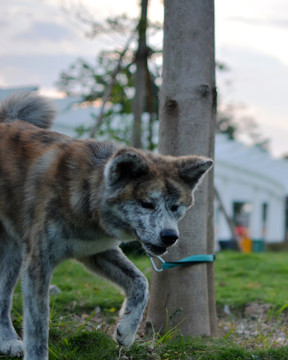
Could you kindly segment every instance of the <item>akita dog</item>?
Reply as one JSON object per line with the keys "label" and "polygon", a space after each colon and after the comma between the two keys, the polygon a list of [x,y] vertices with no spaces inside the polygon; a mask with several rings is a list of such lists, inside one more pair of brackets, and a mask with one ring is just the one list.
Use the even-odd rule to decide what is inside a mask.
{"label": "akita dog", "polygon": [[[24,360],[48,360],[49,283],[54,267],[65,259],[74,258],[83,263],[88,269],[109,279],[124,289],[126,296],[115,336],[120,345],[129,346],[133,343],[148,297],[148,284],[146,278],[125,256],[119,248],[120,242],[138,239],[147,253],[152,256],[162,254],[178,240],[177,224],[193,202],[193,192],[202,177],[213,163],[209,158],[195,156],[175,157],[158,155],[127,147],[119,147],[110,143],[87,140],[76,140],[61,134],[48,130],[55,113],[49,101],[32,93],[19,93],[5,100],[0,107],[0,352],[12,356],[21,356],[24,351]],[[12,294],[21,269],[24,310],[24,345],[12,326],[10,317]]]}

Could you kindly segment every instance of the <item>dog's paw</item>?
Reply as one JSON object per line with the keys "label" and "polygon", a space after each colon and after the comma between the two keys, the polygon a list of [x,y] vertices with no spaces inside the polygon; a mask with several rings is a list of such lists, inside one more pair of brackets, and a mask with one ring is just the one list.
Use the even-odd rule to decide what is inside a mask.
{"label": "dog's paw", "polygon": [[23,355],[24,351],[24,347],[22,341],[14,339],[11,340],[1,341],[0,342],[0,353],[2,353],[11,357],[20,357]]}
{"label": "dog's paw", "polygon": [[132,331],[130,327],[122,326],[124,325],[120,323],[116,329],[115,338],[119,345],[129,348],[133,343],[135,338],[135,331]]}

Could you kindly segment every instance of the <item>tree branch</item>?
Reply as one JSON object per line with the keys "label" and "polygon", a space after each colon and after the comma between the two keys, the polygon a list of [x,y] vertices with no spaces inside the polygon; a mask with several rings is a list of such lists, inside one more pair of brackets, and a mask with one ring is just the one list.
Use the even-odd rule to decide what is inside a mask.
{"label": "tree branch", "polygon": [[112,73],[111,77],[110,82],[107,86],[103,96],[103,100],[102,105],[100,109],[100,112],[95,122],[95,123],[90,132],[90,138],[95,138],[95,136],[103,120],[105,109],[106,104],[108,101],[111,95],[114,86],[116,81],[116,78],[121,69],[122,65],[122,61],[137,31],[135,28],[131,35],[128,39],[126,44],[122,52],[120,53],[118,61],[114,70]]}

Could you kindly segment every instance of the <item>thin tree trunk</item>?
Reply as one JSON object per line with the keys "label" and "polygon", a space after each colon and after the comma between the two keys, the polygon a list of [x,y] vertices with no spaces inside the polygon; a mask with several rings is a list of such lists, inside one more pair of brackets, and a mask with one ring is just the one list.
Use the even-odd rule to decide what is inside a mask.
{"label": "thin tree trunk", "polygon": [[[161,153],[173,155],[184,155],[193,154],[214,157],[214,144],[216,105],[214,44],[214,0],[165,0],[163,67],[163,82],[160,94],[160,119],[159,148]],[[166,313],[166,308],[173,326],[182,320],[178,327],[184,335],[214,335],[216,331],[216,317],[214,287],[214,273],[213,264],[200,264],[186,267],[167,270],[161,273],[152,273],[151,284],[151,294],[147,316],[147,325],[151,324],[156,331],[165,329]],[[210,172],[196,191],[194,206],[180,223],[180,238],[178,244],[169,251],[166,260],[177,260],[193,254],[203,254],[212,253],[214,248],[213,213],[213,172]]]}
{"label": "thin tree trunk", "polygon": [[95,138],[95,137],[104,117],[105,109],[106,104],[110,98],[113,88],[116,82],[116,78],[118,74],[121,70],[122,65],[122,61],[135,35],[136,31],[135,29],[131,34],[131,35],[128,39],[126,44],[124,48],[120,54],[116,65],[112,73],[110,81],[106,88],[103,96],[102,105],[100,109],[99,115],[98,115],[94,124],[90,131],[90,138]]}
{"label": "thin tree trunk", "polygon": [[239,241],[236,235],[235,227],[233,221],[228,214],[225,208],[219,193],[216,188],[214,189],[215,193],[215,198],[217,199],[219,206],[219,207],[223,214],[225,218],[229,228],[231,232],[232,240],[234,249],[238,251],[242,250],[240,248]]}
{"label": "thin tree trunk", "polygon": [[155,119],[154,108],[154,104],[152,81],[148,66],[148,64],[146,61],[146,84],[147,104],[147,110],[149,115],[148,130],[148,135],[147,139],[148,145],[148,150],[150,150],[150,151],[154,149],[153,138],[153,127]]}
{"label": "thin tree trunk", "polygon": [[143,112],[145,108],[146,90],[146,72],[148,51],[146,41],[147,17],[148,4],[148,0],[141,0],[141,16],[138,27],[139,40],[138,41],[138,47],[135,58],[136,67],[135,82],[135,94],[133,102],[133,111],[134,117],[132,139],[132,146],[138,148],[142,147],[141,135],[142,131],[141,121]]}

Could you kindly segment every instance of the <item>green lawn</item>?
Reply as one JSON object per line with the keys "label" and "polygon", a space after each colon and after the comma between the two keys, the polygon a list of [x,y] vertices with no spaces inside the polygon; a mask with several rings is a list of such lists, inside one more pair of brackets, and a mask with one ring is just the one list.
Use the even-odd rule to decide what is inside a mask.
{"label": "green lawn", "polygon": [[241,254],[229,252],[222,252],[217,255],[215,266],[216,298],[218,306],[222,306],[226,304],[236,307],[240,307],[250,302],[255,302],[268,303],[279,308],[288,303],[288,252],[274,252],[245,254]]}
{"label": "green lawn", "polygon": [[[50,353],[50,359],[85,360],[91,359],[96,360],[137,359],[141,360],[184,359],[210,360],[231,359],[255,359],[259,360],[288,359],[288,347],[274,349],[267,347],[263,350],[250,350],[235,344],[227,337],[215,339],[209,338],[201,338],[185,339],[176,333],[174,339],[170,341],[156,337],[139,339],[128,352],[118,347],[108,334],[113,327],[117,318],[117,313],[124,298],[118,289],[105,281],[90,274],[79,264],[73,261],[68,261],[58,266],[51,281],[61,289],[61,293],[51,297]],[[216,301],[220,313],[225,304],[240,312],[248,302],[270,303],[277,310],[288,303],[288,253],[241,254],[229,252],[218,253],[215,266]],[[18,284],[15,294],[15,300],[13,310],[13,318],[17,329],[21,333],[21,317],[22,309],[20,289]],[[148,258],[139,257],[132,259],[148,278],[151,270]],[[97,311],[98,306],[101,310],[100,315]],[[0,359],[9,359],[4,357],[0,355]]]}

